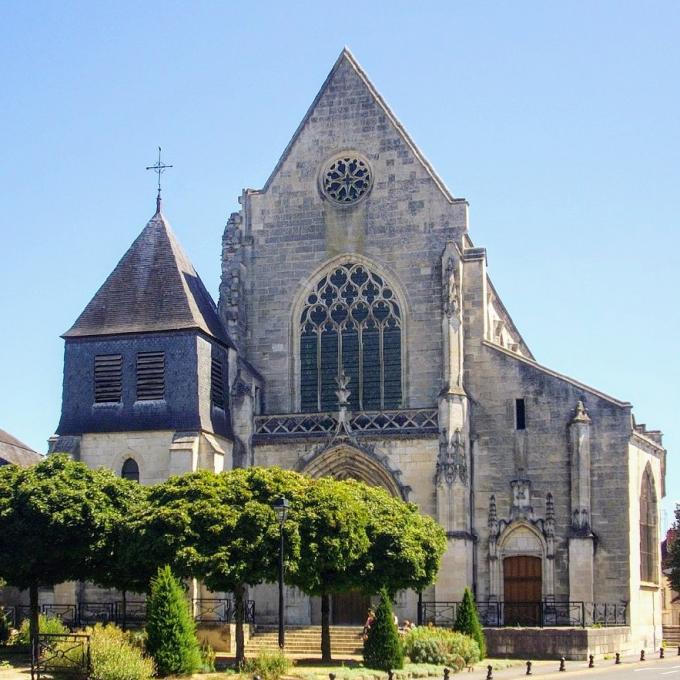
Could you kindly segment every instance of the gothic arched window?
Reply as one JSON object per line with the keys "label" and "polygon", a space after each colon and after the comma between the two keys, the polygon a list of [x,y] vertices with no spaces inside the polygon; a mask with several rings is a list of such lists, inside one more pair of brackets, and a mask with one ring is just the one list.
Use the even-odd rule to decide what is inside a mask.
{"label": "gothic arched window", "polygon": [[658,538],[657,533],[657,508],[656,495],[652,476],[649,470],[645,470],[642,480],[640,499],[640,577],[642,581],[657,582],[658,578],[657,569]]}
{"label": "gothic arched window", "polygon": [[127,458],[123,464],[121,472],[121,477],[128,480],[132,481],[139,482],[139,467],[136,461],[131,458]]}
{"label": "gothic arched window", "polygon": [[342,370],[350,379],[350,408],[354,410],[380,410],[400,407],[402,398],[401,337],[402,318],[398,302],[393,291],[380,276],[369,270],[363,265],[349,262],[339,265],[319,280],[305,302],[300,318],[300,387],[302,411],[320,411],[336,409],[338,402],[335,392],[337,388],[335,380]]}

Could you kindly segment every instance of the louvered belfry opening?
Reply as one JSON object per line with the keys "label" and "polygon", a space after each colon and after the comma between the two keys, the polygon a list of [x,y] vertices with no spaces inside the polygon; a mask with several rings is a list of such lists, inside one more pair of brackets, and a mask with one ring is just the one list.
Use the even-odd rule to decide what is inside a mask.
{"label": "louvered belfry opening", "polygon": [[350,379],[350,409],[355,410],[376,410],[400,408],[402,399],[401,334],[402,322],[401,311],[393,290],[381,277],[363,265],[349,262],[338,266],[320,279],[308,296],[300,318],[300,376],[301,410],[305,412],[331,410],[337,407],[336,378],[343,371]]}
{"label": "louvered belfry opening", "polygon": [[212,357],[211,362],[211,401],[214,406],[224,409],[225,405],[224,376],[224,372],[223,363],[221,359],[217,357]]}
{"label": "louvered belfry opening", "polygon": [[94,399],[95,403],[120,403],[122,396],[122,355],[118,354],[109,354],[107,355],[96,355],[94,361]]}
{"label": "louvered belfry opening", "polygon": [[165,352],[141,352],[137,354],[136,371],[137,388],[136,393],[136,397],[137,401],[155,400],[163,400],[165,396]]}

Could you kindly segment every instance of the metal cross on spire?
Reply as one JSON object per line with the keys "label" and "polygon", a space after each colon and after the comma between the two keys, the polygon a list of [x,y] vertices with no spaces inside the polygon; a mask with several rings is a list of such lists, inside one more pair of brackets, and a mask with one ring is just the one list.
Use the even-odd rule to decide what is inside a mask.
{"label": "metal cross on spire", "polygon": [[174,166],[163,164],[161,157],[161,148],[159,145],[158,150],[158,160],[156,164],[151,166],[147,166],[145,170],[153,170],[157,173],[158,177],[157,209],[157,212],[159,212],[161,207],[161,175],[167,168],[171,168]]}

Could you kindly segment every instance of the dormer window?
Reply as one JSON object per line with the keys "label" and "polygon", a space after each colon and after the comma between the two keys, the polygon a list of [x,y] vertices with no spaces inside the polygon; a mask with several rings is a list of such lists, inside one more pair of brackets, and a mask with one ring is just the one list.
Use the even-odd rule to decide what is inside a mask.
{"label": "dormer window", "polygon": [[161,400],[165,399],[165,352],[141,352],[137,354],[136,371],[136,397],[137,401]]}

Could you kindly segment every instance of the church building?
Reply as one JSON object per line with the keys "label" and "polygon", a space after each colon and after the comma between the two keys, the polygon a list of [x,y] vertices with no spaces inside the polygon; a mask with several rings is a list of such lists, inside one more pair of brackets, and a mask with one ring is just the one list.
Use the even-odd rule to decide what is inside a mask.
{"label": "church building", "polygon": [[[452,195],[348,50],[343,51],[263,187],[244,190],[222,236],[220,298],[216,306],[173,233],[161,205],[72,327],[66,332],[62,415],[49,451],[65,451],[89,465],[109,467],[119,474],[147,485],[196,469],[225,470],[241,466],[280,466],[310,475],[357,479],[383,488],[437,519],[447,532],[448,544],[437,582],[423,593],[399,592],[395,609],[400,617],[442,623],[467,586],[473,590],[486,625],[624,625],[632,648],[661,646],[659,530],[660,501],[664,494],[665,453],[660,432],[635,423],[631,405],[541,365],[526,344],[489,277],[485,249],[475,244],[468,223],[468,201]],[[362,623],[369,600],[358,592],[333,597],[331,619],[337,625]],[[319,624],[318,600],[287,589],[287,624]],[[258,622],[276,622],[277,602],[274,586],[257,586],[252,592]]]}

